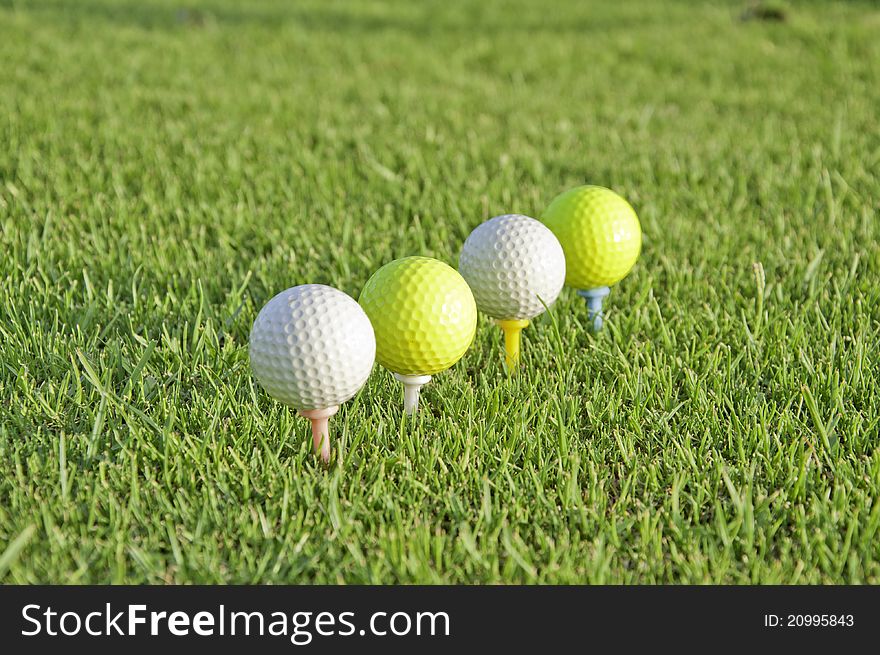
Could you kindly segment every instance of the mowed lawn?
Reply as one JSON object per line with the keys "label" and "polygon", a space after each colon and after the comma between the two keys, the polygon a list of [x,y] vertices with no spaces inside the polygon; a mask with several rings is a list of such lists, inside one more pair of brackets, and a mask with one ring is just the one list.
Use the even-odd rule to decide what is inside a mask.
{"label": "mowed lawn", "polygon": [[[0,580],[9,583],[639,583],[880,583],[880,199],[880,6],[871,2],[791,2],[744,15],[749,2],[377,2],[232,2],[0,0]],[[311,281],[333,285],[356,297],[371,272],[396,257],[428,254],[454,265],[470,229],[493,215],[514,212],[537,216],[558,192],[586,182],[612,187],[632,201],[646,233],[641,260],[609,298],[606,330],[590,334],[584,302],[570,290],[526,331],[523,374],[509,380],[502,369],[500,331],[482,316],[474,345],[461,361],[427,386],[416,422],[403,420],[401,386],[381,367],[333,420],[334,459],[325,472],[311,452],[308,422],[266,397],[250,373],[246,340],[259,307],[283,288]]]}

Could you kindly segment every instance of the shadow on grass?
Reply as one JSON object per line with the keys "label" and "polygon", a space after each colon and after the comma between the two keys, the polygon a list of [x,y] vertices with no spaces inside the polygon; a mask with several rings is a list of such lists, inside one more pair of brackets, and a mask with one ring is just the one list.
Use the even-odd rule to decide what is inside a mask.
{"label": "shadow on grass", "polygon": [[666,10],[652,14],[632,12],[621,15],[614,11],[597,13],[581,11],[577,16],[548,8],[538,11],[528,4],[522,6],[523,11],[500,11],[474,3],[438,10],[442,5],[399,4],[401,11],[395,11],[393,3],[383,14],[368,13],[358,4],[331,7],[324,4],[307,6],[290,3],[235,3],[216,0],[191,4],[151,0],[118,3],[107,0],[34,0],[25,4],[17,0],[7,0],[17,11],[38,15],[52,21],[74,23],[107,22],[145,29],[195,29],[216,25],[279,27],[287,25],[297,25],[310,30],[354,34],[388,31],[398,31],[421,35],[441,33],[486,34],[499,30],[528,33],[539,31],[588,33],[651,24],[667,19]]}

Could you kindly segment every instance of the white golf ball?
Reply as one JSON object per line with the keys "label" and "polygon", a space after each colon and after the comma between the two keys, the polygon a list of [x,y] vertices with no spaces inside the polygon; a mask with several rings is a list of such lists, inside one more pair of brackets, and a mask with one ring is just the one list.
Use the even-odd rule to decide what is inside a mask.
{"label": "white golf ball", "polygon": [[365,383],[373,367],[376,347],[374,332],[369,319],[356,301],[341,291],[324,285],[308,284],[287,289],[271,299],[258,314],[250,335],[249,355],[255,377],[271,397],[298,410],[322,409],[338,405],[352,397]]}
{"label": "white golf ball", "polygon": [[530,319],[540,314],[557,299],[565,280],[565,260],[562,248],[554,234],[540,222],[524,215],[510,214],[492,218],[475,228],[465,242],[459,260],[459,271],[471,287],[478,308],[489,316],[499,320]]}

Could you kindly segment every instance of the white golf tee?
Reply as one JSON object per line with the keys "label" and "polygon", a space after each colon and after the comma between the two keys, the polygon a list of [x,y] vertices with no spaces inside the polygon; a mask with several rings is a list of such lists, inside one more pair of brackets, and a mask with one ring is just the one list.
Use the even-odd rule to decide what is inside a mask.
{"label": "white golf tee", "polygon": [[428,383],[431,379],[431,375],[406,375],[393,373],[394,377],[404,385],[404,409],[406,414],[412,415],[417,411],[420,392],[421,387]]}

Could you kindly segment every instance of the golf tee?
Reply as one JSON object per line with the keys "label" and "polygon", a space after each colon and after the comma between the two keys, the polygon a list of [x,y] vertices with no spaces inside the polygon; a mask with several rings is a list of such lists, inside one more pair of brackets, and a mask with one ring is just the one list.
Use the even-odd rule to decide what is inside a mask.
{"label": "golf tee", "polygon": [[579,290],[576,292],[586,300],[588,308],[588,317],[592,324],[593,331],[600,331],[603,325],[603,316],[602,307],[604,298],[610,294],[610,287],[605,286],[586,290]]}
{"label": "golf tee", "polygon": [[421,387],[428,383],[431,379],[431,375],[408,375],[393,373],[394,377],[404,385],[404,410],[407,415],[413,415],[417,411],[420,392]]}
{"label": "golf tee", "polygon": [[517,372],[519,364],[521,351],[521,333],[523,329],[529,325],[529,321],[524,319],[497,320],[497,322],[504,334],[505,346],[505,362],[509,373],[513,374]]}
{"label": "golf tee", "polygon": [[329,464],[330,456],[330,441],[328,419],[339,411],[339,405],[322,409],[304,410],[299,411],[300,415],[309,419],[311,423],[312,433],[315,452],[319,455],[324,465]]}

